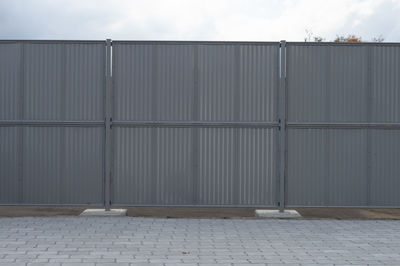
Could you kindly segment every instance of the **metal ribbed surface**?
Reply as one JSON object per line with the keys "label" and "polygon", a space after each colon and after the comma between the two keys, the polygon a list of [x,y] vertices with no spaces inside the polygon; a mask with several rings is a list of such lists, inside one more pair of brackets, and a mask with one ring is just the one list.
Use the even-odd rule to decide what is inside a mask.
{"label": "metal ribbed surface", "polygon": [[[288,43],[288,63],[288,117],[289,121],[287,191],[288,204],[294,206],[400,206],[400,199],[394,187],[398,187],[399,166],[396,160],[400,143],[398,127],[388,125],[399,123],[399,95],[400,46],[392,45],[337,45],[333,44],[309,45]],[[319,130],[314,126],[306,122],[321,122]],[[295,122],[297,128],[291,127],[291,122]],[[344,124],[348,129],[343,129]]]}
{"label": "metal ribbed surface", "polygon": [[271,45],[270,46],[222,45],[203,45],[199,47],[199,112],[200,120],[207,121],[273,121],[276,117],[276,97],[278,77],[278,57],[279,47]]}
{"label": "metal ribbed surface", "polygon": [[193,102],[194,71],[193,66],[194,55],[193,50],[193,46],[187,45],[140,45],[120,44],[116,41],[113,45],[113,64],[114,86],[114,120],[190,120],[192,116],[191,110]]}
{"label": "metal ribbed surface", "polygon": [[[61,119],[76,120],[91,120],[102,119],[104,82],[104,45],[100,44],[32,44],[28,43],[24,44],[24,63],[23,67],[24,79],[24,119],[51,120]],[[42,104],[44,98],[46,103]]]}
{"label": "metal ribbed surface", "polygon": [[275,190],[276,162],[272,156],[276,152],[273,140],[274,129],[246,128],[246,124],[240,124],[241,128],[213,125],[212,129],[205,126],[197,126],[193,129],[188,123],[184,128],[159,124],[156,128],[136,126],[132,127],[135,121],[171,121],[192,122],[201,121],[224,122],[276,122],[278,69],[278,58],[279,46],[270,44],[260,45],[189,43],[159,43],[113,42],[114,108],[114,130],[113,204],[158,205],[276,205]]}
{"label": "metal ribbed surface", "polygon": [[[105,94],[106,42],[74,41],[0,41],[0,204],[70,204],[103,203],[108,199],[104,176],[108,177],[109,166],[104,159],[112,156],[112,204],[143,205],[278,206],[278,165],[287,170],[285,195],[288,206],[400,206],[399,186],[400,116],[400,44],[386,44],[287,43],[287,62],[281,62],[278,43],[189,42],[139,42],[113,41],[113,95]],[[287,140],[287,162],[281,156],[286,148],[278,140],[278,129],[285,121],[284,109],[288,107],[287,131],[282,131],[280,141]],[[282,105],[278,116],[278,88],[287,88],[287,99],[281,94]],[[287,79],[279,78],[279,64],[286,67]],[[106,136],[112,136],[112,152],[105,148]],[[104,103],[112,104],[113,110],[105,112]]]}
{"label": "metal ribbed surface", "polygon": [[[0,183],[1,189],[0,204],[74,204],[101,203],[103,199],[103,145],[104,129],[99,121],[103,121],[105,53],[104,55],[105,44],[100,42],[88,42],[15,41],[0,43],[0,120],[11,122],[0,127],[0,154],[1,158]],[[94,127],[88,127],[81,121],[90,121]],[[24,127],[29,124],[36,127]]]}
{"label": "metal ribbed surface", "polygon": [[276,117],[276,97],[278,77],[278,57],[279,47],[271,45],[270,46],[224,45],[203,45],[199,47],[199,112],[200,120],[207,121],[273,121]]}
{"label": "metal ribbed surface", "polygon": [[287,52],[287,74],[288,80],[287,84],[288,94],[288,120],[294,122],[322,122],[368,122],[367,111],[368,105],[368,85],[369,81],[368,62],[369,58],[368,47],[356,46],[295,46],[288,43]]}
{"label": "metal ribbed surface", "polygon": [[[182,45],[126,43],[113,42],[114,104],[114,120],[153,120],[188,121],[192,120],[209,121],[273,121],[276,117],[276,91],[278,79],[278,59],[279,45]],[[193,105],[198,106],[198,114],[193,114]]]}
{"label": "metal ribbed surface", "polygon": [[18,43],[0,43],[0,95],[0,111],[0,120],[14,120],[18,119],[35,120],[103,120],[104,70],[104,44],[98,43],[89,44],[81,43],[39,43],[22,42]]}
{"label": "metal ribbed surface", "polygon": [[387,122],[400,122],[400,53],[400,45],[396,46],[384,46],[370,47],[372,59],[371,62],[371,84],[372,90],[371,95],[372,99],[371,104],[372,111],[371,112],[371,117],[372,121]]}
{"label": "metal ribbed surface", "polygon": [[278,107],[277,101],[278,99],[278,89],[279,75],[279,45],[270,45],[268,46],[240,46],[240,58],[239,79],[240,83],[239,110],[239,120],[244,121],[278,121],[277,113]]}
{"label": "metal ribbed surface", "polygon": [[389,130],[375,130],[298,129],[289,131],[288,183],[287,187],[288,205],[297,206],[400,206],[400,197],[398,191],[400,184],[398,176],[400,169],[398,162],[400,154],[400,132]]}
{"label": "metal ribbed surface", "polygon": [[275,193],[276,189],[275,161],[274,154],[275,148],[273,138],[274,133],[272,129],[201,129],[200,134],[199,176],[200,196],[200,203],[206,205],[210,204],[231,205],[265,205],[272,206],[276,205]]}
{"label": "metal ribbed surface", "polygon": [[366,132],[362,130],[325,130],[299,129],[289,131],[288,144],[289,148],[288,163],[288,186],[287,184],[288,205],[327,206],[366,206],[368,202],[367,195],[367,159]]}
{"label": "metal ribbed surface", "polygon": [[20,80],[21,72],[20,74],[21,64],[21,44],[10,44],[0,43],[0,120],[11,119],[19,119],[19,109],[18,103],[20,95],[19,94]]}
{"label": "metal ribbed surface", "polygon": [[105,63],[105,45],[101,43],[95,44],[65,44],[65,81],[65,119],[70,120],[104,120],[103,114],[105,79],[104,75]]}
{"label": "metal ribbed surface", "polygon": [[1,147],[1,169],[0,176],[1,192],[0,203],[41,204],[51,204],[98,203],[102,202],[102,175],[103,171],[102,167],[103,159],[102,153],[103,147],[103,130],[99,128],[80,128],[32,127],[15,127],[11,128],[1,127],[0,131]]}
{"label": "metal ribbed surface", "polygon": [[157,205],[275,205],[275,189],[274,166],[275,162],[274,153],[273,129],[242,129],[220,128],[201,129],[179,128],[114,128],[114,137],[113,200],[113,204]]}
{"label": "metal ribbed surface", "polygon": [[5,203],[18,202],[18,198],[20,187],[19,178],[21,170],[20,159],[20,153],[18,147],[18,129],[14,127],[10,128],[0,127],[0,203]]}
{"label": "metal ribbed surface", "polygon": [[116,204],[184,204],[191,201],[192,189],[191,164],[192,152],[190,144],[190,129],[163,129],[155,128],[151,129],[123,128],[115,128],[114,135],[114,141],[115,145],[114,152],[113,185],[113,198],[112,202]]}
{"label": "metal ribbed surface", "polygon": [[370,186],[370,205],[379,206],[400,206],[400,195],[399,191],[400,185],[400,166],[399,162],[400,154],[400,131],[371,130],[371,156],[370,167],[371,171]]}

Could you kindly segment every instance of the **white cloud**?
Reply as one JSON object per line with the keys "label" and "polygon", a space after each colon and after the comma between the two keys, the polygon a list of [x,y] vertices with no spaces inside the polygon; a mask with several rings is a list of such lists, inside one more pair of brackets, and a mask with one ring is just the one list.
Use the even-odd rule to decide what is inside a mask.
{"label": "white cloud", "polygon": [[338,34],[357,34],[367,39],[381,34],[389,41],[399,41],[400,37],[400,0],[394,0],[287,0],[195,0],[155,0],[141,1],[117,0],[113,1],[97,0],[52,0],[0,0],[0,38],[59,39],[161,39],[184,40],[271,40],[275,41],[283,39],[294,41],[302,41],[305,35],[305,29],[311,30],[317,35],[332,39]]}

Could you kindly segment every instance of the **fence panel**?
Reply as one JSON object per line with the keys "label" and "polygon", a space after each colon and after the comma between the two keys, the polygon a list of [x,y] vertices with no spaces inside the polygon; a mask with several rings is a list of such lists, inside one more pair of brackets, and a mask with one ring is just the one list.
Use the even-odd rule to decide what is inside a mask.
{"label": "fence panel", "polygon": [[1,41],[0,46],[0,109],[0,204],[103,204],[103,150],[104,120],[103,107],[105,67],[104,42],[44,41]]}
{"label": "fence panel", "polygon": [[114,151],[112,194],[112,204],[157,205],[251,205],[276,206],[276,160],[277,98],[279,44],[197,43],[137,42],[123,42],[113,41],[114,110],[113,129]]}
{"label": "fence panel", "polygon": [[399,194],[391,188],[399,186],[399,168],[393,161],[398,152],[392,148],[400,146],[399,129],[400,80],[398,75],[400,68],[400,46],[395,44],[344,44],[324,43],[320,44],[288,43],[287,53],[288,101],[288,155],[287,198],[289,206],[400,206]]}

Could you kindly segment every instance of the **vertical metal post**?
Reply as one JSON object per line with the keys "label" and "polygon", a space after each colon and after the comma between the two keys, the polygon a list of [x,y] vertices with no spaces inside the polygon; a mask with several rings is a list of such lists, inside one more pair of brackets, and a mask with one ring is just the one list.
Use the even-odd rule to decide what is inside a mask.
{"label": "vertical metal post", "polygon": [[[192,130],[192,147],[193,151],[192,162],[192,176],[193,180],[192,199],[193,205],[197,205],[199,201],[200,197],[200,192],[199,169],[199,161],[200,129],[195,127]],[[195,45],[193,49],[194,54],[193,77],[194,82],[193,87],[192,120],[195,121],[200,121],[199,116],[199,100],[200,102],[199,93],[199,45]]]}
{"label": "vertical metal post", "polygon": [[111,190],[111,138],[111,91],[112,82],[111,78],[111,40],[107,38],[106,43],[106,60],[105,58],[106,65],[105,69],[106,73],[105,83],[105,99],[104,103],[105,109],[105,129],[104,166],[104,196],[105,210],[110,212],[110,204],[111,200],[110,196]]}
{"label": "vertical metal post", "polygon": [[[19,172],[18,179],[18,186],[19,190],[18,197],[18,203],[21,204],[25,202],[24,193],[24,131],[24,127],[20,126],[17,130],[18,142],[17,150],[18,160],[18,168]],[[21,53],[20,62],[19,84],[18,107],[18,119],[22,121],[25,119],[25,87],[25,43],[21,41],[20,48],[20,55]]]}
{"label": "vertical metal post", "polygon": [[286,163],[286,108],[287,110],[286,101],[286,41],[282,40],[280,43],[280,67],[279,71],[280,75],[279,84],[279,120],[280,124],[279,131],[280,159],[279,157],[280,162],[279,189],[280,200],[279,205],[279,211],[284,213],[285,201],[285,185]]}

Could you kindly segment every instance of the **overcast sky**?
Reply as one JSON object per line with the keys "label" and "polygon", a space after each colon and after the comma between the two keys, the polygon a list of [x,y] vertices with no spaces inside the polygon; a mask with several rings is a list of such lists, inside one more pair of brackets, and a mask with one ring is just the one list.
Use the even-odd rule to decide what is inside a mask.
{"label": "overcast sky", "polygon": [[357,34],[367,41],[376,36],[382,35],[386,41],[400,41],[400,0],[263,0],[151,0],[144,1],[129,0],[0,0],[0,39],[103,39],[107,38],[131,40],[206,40],[275,41],[283,39],[291,41],[304,41],[306,29],[329,40],[333,40],[337,34]]}

